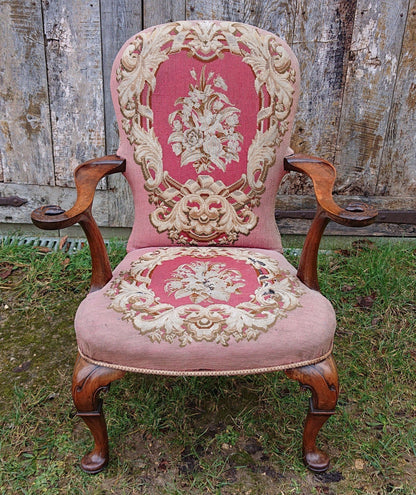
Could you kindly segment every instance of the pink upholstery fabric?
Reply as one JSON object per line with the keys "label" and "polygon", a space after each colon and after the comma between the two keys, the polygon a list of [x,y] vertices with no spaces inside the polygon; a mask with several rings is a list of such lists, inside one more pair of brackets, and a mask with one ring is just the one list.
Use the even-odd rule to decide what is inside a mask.
{"label": "pink upholstery fabric", "polygon": [[140,372],[175,374],[240,374],[301,366],[322,360],[331,352],[335,321],[333,308],[322,295],[305,287],[296,277],[296,270],[282,257],[280,237],[274,219],[274,202],[278,186],[284,174],[283,158],[290,153],[290,135],[298,98],[300,81],[297,61],[287,44],[271,33],[240,23],[212,21],[181,21],[149,28],[128,40],[117,56],[113,66],[111,90],[120,132],[119,156],[126,159],[126,177],[132,189],[135,206],[135,221],[128,245],[128,255],[115,271],[112,280],[101,290],[90,294],[80,305],[75,322],[79,351],[87,359],[102,365]]}
{"label": "pink upholstery fabric", "polygon": [[135,207],[135,220],[127,251],[148,246],[194,245],[243,246],[281,250],[281,241],[274,219],[274,202],[278,186],[284,174],[283,157],[290,153],[289,142],[297,101],[300,81],[297,61],[287,44],[272,34],[244,24],[214,21],[180,21],[150,28],[131,38],[121,49],[114,63],[111,83],[112,95],[120,130],[119,155],[127,160],[126,177],[133,191]]}
{"label": "pink upholstery fabric", "polygon": [[331,351],[335,324],[335,316],[332,306],[321,294],[306,287],[296,278],[296,271],[280,253],[270,250],[238,248],[163,247],[141,249],[130,252],[114,272],[112,280],[102,290],[92,293],[81,303],[76,316],[75,325],[79,350],[84,357],[99,364],[150,373],[183,374],[230,374],[286,368],[319,361]]}

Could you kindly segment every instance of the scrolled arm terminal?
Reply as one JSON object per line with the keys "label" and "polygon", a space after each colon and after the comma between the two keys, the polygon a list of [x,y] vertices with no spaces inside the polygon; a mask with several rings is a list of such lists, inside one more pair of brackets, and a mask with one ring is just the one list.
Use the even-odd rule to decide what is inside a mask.
{"label": "scrolled arm terminal", "polygon": [[91,212],[96,186],[104,176],[125,171],[125,161],[116,155],[110,155],[88,161],[78,166],[74,173],[77,195],[76,202],[72,208],[66,211],[56,205],[48,205],[40,207],[33,211],[31,217],[34,224],[41,229],[50,230],[65,228],[79,222],[87,237],[91,253],[92,263],[91,291],[97,290],[104,286],[111,277],[111,269],[105,245],[101,234]]}
{"label": "scrolled arm terminal", "polygon": [[318,205],[323,209],[328,217],[337,223],[353,227],[363,227],[369,225],[374,222],[377,216],[377,212],[372,206],[357,202],[353,203],[345,208],[343,208],[336,204],[332,196],[332,192],[336,177],[336,169],[332,164],[325,160],[320,158],[299,154],[287,156],[284,160],[285,170],[299,172],[305,174],[312,179],[313,184]]}
{"label": "scrolled arm terminal", "polygon": [[125,160],[121,159],[116,155],[110,155],[100,158],[91,160],[81,164],[75,169],[74,174],[77,192],[77,198],[73,207],[67,211],[62,210],[58,205],[49,205],[40,207],[33,211],[31,217],[34,224],[38,227],[45,230],[51,230],[65,228],[75,224],[82,219],[82,215],[89,211],[92,205],[96,187],[99,181],[105,176],[119,172],[125,171]]}
{"label": "scrolled arm terminal", "polygon": [[318,205],[317,212],[306,237],[299,263],[298,276],[307,286],[315,290],[319,290],[317,271],[317,258],[320,241],[327,224],[330,220],[349,227],[362,227],[372,224],[376,219],[378,213],[373,207],[359,202],[355,202],[343,208],[336,204],[332,196],[332,192],[336,177],[336,170],[334,166],[324,159],[300,154],[285,156],[284,163],[285,170],[299,172],[305,174],[312,179],[316,198]]}

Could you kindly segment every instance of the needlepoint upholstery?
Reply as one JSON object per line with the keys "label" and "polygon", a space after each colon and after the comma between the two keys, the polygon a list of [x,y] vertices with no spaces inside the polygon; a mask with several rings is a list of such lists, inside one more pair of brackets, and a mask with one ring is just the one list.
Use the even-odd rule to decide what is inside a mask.
{"label": "needlepoint upholstery", "polygon": [[326,358],[331,351],[335,322],[333,309],[326,299],[300,282],[293,267],[282,257],[280,237],[274,219],[274,201],[278,186],[284,174],[283,157],[290,153],[289,142],[298,96],[299,78],[297,61],[286,43],[271,33],[240,23],[212,21],[181,21],[154,27],[141,32],[126,42],[114,61],[111,85],[113,100],[120,129],[120,144],[118,155],[126,159],[126,177],[132,189],[136,215],[128,247],[129,254],[114,272],[112,280],[102,289],[89,295],[79,308],[76,319],[77,338],[81,355],[90,362],[132,371],[173,374],[237,374],[281,369],[313,363]]}
{"label": "needlepoint upholstery", "polygon": [[[149,28],[130,38],[118,53],[112,70],[111,90],[120,133],[119,153],[87,161],[76,168],[77,202],[67,213],[55,206],[44,206],[31,213],[35,224],[45,229],[64,228],[79,222],[89,240],[92,262],[91,291],[78,308],[75,323],[79,353],[74,368],[72,393],[78,416],[82,417],[94,437],[94,447],[80,462],[84,472],[99,473],[109,462],[109,443],[100,394],[127,371],[171,375],[234,375],[284,370],[287,376],[313,392],[304,427],[303,460],[313,472],[324,472],[329,466],[329,456],[316,446],[316,437],[323,424],[335,411],[339,390],[337,369],[331,353],[336,320],[331,304],[319,292],[317,261],[319,242],[329,219],[348,226],[371,225],[378,213],[358,203],[342,209],[333,200],[331,191],[336,177],[335,167],[324,159],[293,154],[289,144],[300,84],[298,63],[288,45],[273,34],[243,23],[213,21],[180,21]],[[297,271],[284,257],[274,215],[275,194],[285,171],[298,171],[312,178],[319,207],[308,233]],[[103,177],[123,172],[132,190],[136,217],[124,259],[112,273],[105,246],[92,215],[93,190]]]}
{"label": "needlepoint upholstery", "polygon": [[261,249],[212,247],[179,247],[141,248],[131,252],[115,270],[112,280],[101,290],[88,295],[78,310],[75,323],[79,349],[84,358],[102,365],[140,372],[175,374],[238,374],[280,369],[314,363],[326,357],[331,351],[336,318],[331,305],[321,294],[308,288],[297,279],[295,270],[280,253]]}
{"label": "needlepoint upholstery", "polygon": [[147,29],[127,41],[120,51],[114,63],[111,82],[113,100],[120,129],[120,146],[117,154],[127,161],[125,175],[132,189],[136,211],[135,220],[127,251],[148,246],[197,245],[253,247],[281,250],[280,238],[274,219],[274,202],[278,186],[284,174],[283,159],[289,152],[290,134],[298,97],[299,78],[297,61],[286,43],[271,33],[240,23],[212,21],[181,21]]}

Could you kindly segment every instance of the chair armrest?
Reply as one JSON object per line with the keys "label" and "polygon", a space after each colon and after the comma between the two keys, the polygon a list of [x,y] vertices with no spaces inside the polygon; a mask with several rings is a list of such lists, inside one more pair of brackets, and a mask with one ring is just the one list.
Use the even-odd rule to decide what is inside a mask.
{"label": "chair armrest", "polygon": [[336,177],[336,170],[334,166],[327,161],[320,158],[297,154],[289,156],[284,159],[284,166],[286,171],[296,171],[305,174],[312,179],[318,205],[322,208],[330,219],[340,224],[352,227],[363,227],[369,225],[375,221],[378,213],[372,206],[356,202],[348,205],[345,209],[336,204],[332,196],[332,192]]}
{"label": "chair armrest", "polygon": [[68,227],[77,223],[81,219],[83,214],[91,208],[97,184],[105,176],[125,170],[125,160],[121,159],[116,155],[111,155],[100,158],[91,160],[81,164],[75,169],[74,174],[77,193],[77,198],[73,207],[67,211],[62,210],[58,205],[48,205],[38,208],[32,212],[31,217],[33,223],[38,227],[45,230],[54,230]]}
{"label": "chair armrest", "polygon": [[323,233],[329,221],[332,220],[343,225],[354,227],[364,227],[374,222],[377,216],[377,211],[371,206],[360,203],[354,203],[342,209],[332,198],[332,191],[336,176],[336,170],[334,166],[325,160],[300,154],[288,156],[284,160],[285,170],[304,173],[312,179],[318,206],[316,214],[306,237],[299,263],[297,275],[301,281],[310,288],[319,291],[319,287],[317,271],[317,258],[319,246]]}
{"label": "chair armrest", "polygon": [[91,210],[96,187],[99,182],[104,176],[125,171],[125,160],[121,159],[117,155],[112,155],[88,161],[78,166],[74,173],[77,192],[77,198],[74,206],[66,212],[56,205],[43,206],[33,211],[31,217],[33,222],[37,227],[48,230],[59,229],[68,227],[78,222],[85,232],[91,252],[92,270],[90,292],[100,289],[111,279],[112,273],[107,251],[100,231],[92,215]]}

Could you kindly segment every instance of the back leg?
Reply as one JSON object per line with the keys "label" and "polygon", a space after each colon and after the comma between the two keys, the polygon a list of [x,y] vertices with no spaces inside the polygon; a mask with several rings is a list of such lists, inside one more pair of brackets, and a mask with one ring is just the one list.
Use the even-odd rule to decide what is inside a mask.
{"label": "back leg", "polygon": [[330,461],[328,455],[316,446],[316,438],[321,428],[330,416],[335,413],[335,408],[339,394],[338,375],[334,359],[331,355],[323,361],[316,364],[287,370],[285,372],[289,378],[297,380],[303,388],[309,388],[312,392],[312,396],[310,402],[310,408],[305,421],[303,437],[303,458],[304,462],[309,469],[315,472],[322,472],[328,469]]}
{"label": "back leg", "polygon": [[77,410],[77,415],[82,418],[90,430],[94,438],[95,445],[93,450],[89,453],[85,455],[81,461],[81,466],[84,471],[93,474],[100,472],[108,463],[109,458],[108,437],[106,424],[102,408],[102,399],[98,397],[100,392],[108,390],[111,382],[122,377],[126,372],[91,364],[86,361],[78,354],[74,369],[72,389],[73,400]]}

